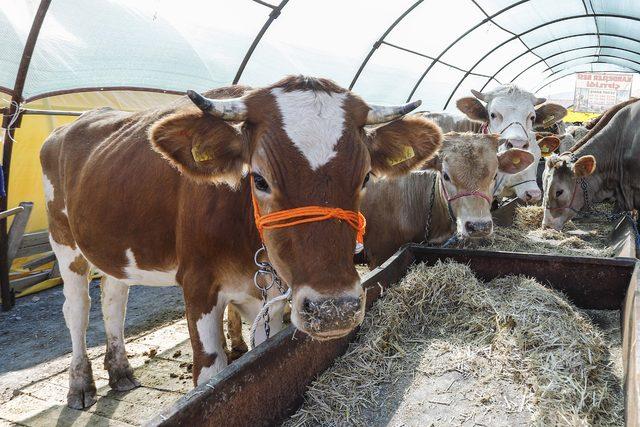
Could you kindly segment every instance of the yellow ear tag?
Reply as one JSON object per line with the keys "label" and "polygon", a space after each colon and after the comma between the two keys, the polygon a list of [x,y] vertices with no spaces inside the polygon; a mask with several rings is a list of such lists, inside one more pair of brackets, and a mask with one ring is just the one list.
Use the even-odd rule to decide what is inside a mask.
{"label": "yellow ear tag", "polygon": [[200,162],[208,161],[214,159],[214,156],[206,151],[201,151],[200,148],[202,148],[198,145],[199,146],[193,146],[191,150],[192,155],[195,161]]}
{"label": "yellow ear tag", "polygon": [[555,123],[555,117],[554,115],[550,115],[543,123],[543,127],[547,128],[550,125],[554,123]]}
{"label": "yellow ear tag", "polygon": [[518,165],[521,161],[522,160],[518,157],[514,157],[512,160],[512,162],[514,165]]}
{"label": "yellow ear tag", "polygon": [[551,152],[549,147],[547,145],[543,145],[539,148],[541,148],[541,154],[543,157],[547,157],[550,156]]}
{"label": "yellow ear tag", "polygon": [[401,156],[401,157],[393,159],[389,159],[388,163],[392,166],[396,165],[412,158],[415,156],[415,152],[411,146],[404,146],[403,152]]}

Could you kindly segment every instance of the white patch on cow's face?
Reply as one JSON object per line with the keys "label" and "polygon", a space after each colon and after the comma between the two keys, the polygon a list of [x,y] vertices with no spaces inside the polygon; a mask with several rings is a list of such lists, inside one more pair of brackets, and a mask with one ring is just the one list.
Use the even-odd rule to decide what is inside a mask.
{"label": "white patch on cow's face", "polygon": [[336,155],[335,147],[338,140],[343,134],[345,115],[342,105],[346,97],[346,93],[334,93],[330,94],[322,92],[306,91],[295,91],[287,92],[279,88],[275,88],[271,91],[274,96],[282,117],[284,129],[288,136],[308,161],[312,169],[315,170],[327,163]]}
{"label": "white patch on cow's face", "polygon": [[[492,133],[500,134],[502,139],[512,141],[513,147],[506,148],[515,148],[528,149],[535,145],[535,135],[533,131],[533,121],[531,120],[535,115],[534,105],[531,94],[523,92],[497,96],[488,103],[487,108],[489,115],[489,131]],[[528,143],[529,147],[523,146]]]}
{"label": "white patch on cow's face", "polygon": [[167,271],[155,270],[143,270],[138,267],[135,257],[131,249],[130,248],[125,251],[125,253],[128,263],[123,269],[125,277],[120,280],[127,284],[132,285],[165,286],[173,286],[177,285],[176,277],[177,269],[172,269]]}

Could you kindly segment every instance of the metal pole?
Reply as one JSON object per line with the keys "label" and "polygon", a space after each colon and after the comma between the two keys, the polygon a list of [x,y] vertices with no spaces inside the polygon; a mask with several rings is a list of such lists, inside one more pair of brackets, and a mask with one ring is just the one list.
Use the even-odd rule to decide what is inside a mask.
{"label": "metal pole", "polygon": [[419,5],[424,0],[418,0],[397,18],[386,30],[379,39],[375,42],[367,55],[361,64],[353,78],[349,86],[349,90],[352,90],[361,73],[374,53],[384,41],[386,37],[398,24],[400,22]]}
{"label": "metal pole", "polygon": [[[11,158],[15,128],[19,127],[21,114],[20,105],[23,101],[23,92],[29,67],[38,36],[50,4],[52,0],[41,0],[25,44],[14,85],[9,113],[4,125],[12,124],[6,127],[3,149],[3,162],[2,166],[5,179],[5,197],[0,199],[0,211],[6,211],[8,206],[8,195]],[[7,218],[1,218],[0,223],[0,295],[2,299],[2,307],[5,312],[14,306],[15,297],[10,287],[8,257],[8,237]],[[11,122],[14,117],[15,121]]]}
{"label": "metal pole", "polygon": [[256,36],[245,56],[233,80],[232,84],[237,85],[249,60],[258,44],[265,33],[275,19],[277,19],[285,5],[287,4],[289,0],[282,0],[280,4],[276,8],[272,5],[267,4],[261,1],[256,1],[256,2],[272,9],[267,20],[259,32]]}

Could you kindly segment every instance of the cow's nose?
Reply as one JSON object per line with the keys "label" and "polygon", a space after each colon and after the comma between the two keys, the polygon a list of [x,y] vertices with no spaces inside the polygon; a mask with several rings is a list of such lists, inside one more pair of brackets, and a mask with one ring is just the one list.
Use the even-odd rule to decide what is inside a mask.
{"label": "cow's nose", "polygon": [[358,297],[348,296],[335,298],[322,298],[316,299],[306,298],[302,301],[299,314],[303,324],[302,329],[313,336],[322,339],[328,339],[343,335],[358,325],[362,318],[361,313],[363,309],[362,299]]}
{"label": "cow's nose", "polygon": [[525,150],[529,148],[529,141],[524,139],[509,139],[506,144],[506,148],[508,149],[515,148],[525,149]]}
{"label": "cow's nose", "polygon": [[530,203],[534,203],[538,202],[541,198],[541,191],[539,190],[528,190],[526,191],[525,192],[525,202]]}
{"label": "cow's nose", "polygon": [[465,224],[465,229],[467,233],[470,237],[484,237],[490,235],[492,232],[492,228],[493,224],[492,221],[467,221]]}

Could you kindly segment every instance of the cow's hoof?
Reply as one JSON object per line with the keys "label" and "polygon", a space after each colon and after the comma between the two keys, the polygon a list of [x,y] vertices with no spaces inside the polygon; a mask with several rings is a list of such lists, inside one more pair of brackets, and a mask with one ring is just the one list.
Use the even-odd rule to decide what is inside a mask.
{"label": "cow's hoof", "polygon": [[67,396],[67,404],[69,408],[81,410],[89,407],[96,403],[96,389],[93,383],[82,389],[70,389]]}
{"label": "cow's hoof", "polygon": [[87,408],[96,403],[96,388],[94,383],[90,361],[85,357],[78,360],[72,360],[69,371],[69,391],[67,397],[67,403],[70,408],[77,409]]}
{"label": "cow's hoof", "polygon": [[141,384],[135,377],[132,369],[129,367],[125,369],[118,372],[109,372],[109,384],[111,388],[116,391],[127,391],[135,388],[141,385]]}

